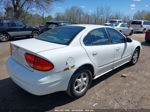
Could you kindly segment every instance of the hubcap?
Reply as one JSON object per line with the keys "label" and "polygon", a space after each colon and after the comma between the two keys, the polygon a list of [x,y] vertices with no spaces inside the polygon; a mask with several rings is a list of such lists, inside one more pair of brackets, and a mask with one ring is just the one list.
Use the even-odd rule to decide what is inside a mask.
{"label": "hubcap", "polygon": [[136,50],[133,56],[133,63],[136,63],[138,59],[139,53],[138,55],[138,50]]}
{"label": "hubcap", "polygon": [[7,35],[3,34],[0,35],[0,40],[3,41],[3,42],[8,40],[9,39]]}
{"label": "hubcap", "polygon": [[38,32],[33,32],[33,36],[34,38],[38,37],[39,32],[38,34]]}
{"label": "hubcap", "polygon": [[81,73],[76,79],[74,84],[74,88],[75,92],[80,93],[81,93],[87,88],[89,81],[89,77],[87,73],[85,72],[83,73]]}

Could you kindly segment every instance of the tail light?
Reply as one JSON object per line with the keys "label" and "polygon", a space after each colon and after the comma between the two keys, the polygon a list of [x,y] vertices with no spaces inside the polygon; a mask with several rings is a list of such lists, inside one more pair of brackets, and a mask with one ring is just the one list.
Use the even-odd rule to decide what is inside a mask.
{"label": "tail light", "polygon": [[141,25],[141,28],[143,28],[143,25]]}
{"label": "tail light", "polygon": [[48,71],[53,69],[54,67],[54,65],[50,62],[46,61],[46,60],[41,58],[28,53],[26,53],[25,56],[26,61],[31,68],[41,71]]}

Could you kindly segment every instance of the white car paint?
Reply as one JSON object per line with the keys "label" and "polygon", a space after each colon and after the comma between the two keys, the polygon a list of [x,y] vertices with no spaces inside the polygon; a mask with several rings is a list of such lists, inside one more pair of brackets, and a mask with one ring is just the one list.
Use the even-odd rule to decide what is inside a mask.
{"label": "white car paint", "polygon": [[133,20],[131,23],[131,27],[133,28],[134,32],[146,32],[149,28],[150,30],[150,21],[144,20]]}
{"label": "white car paint", "polygon": [[118,25],[114,27],[116,29],[121,32],[125,35],[127,36],[130,35],[133,30],[133,28],[132,27],[128,27],[128,24],[126,23],[119,23]]}
{"label": "white car paint", "polygon": [[[85,46],[83,42],[84,37],[91,31],[98,28],[109,28],[109,27],[97,25],[70,25],[73,26],[82,26],[86,28],[80,32],[73,40],[69,45],[63,45],[47,42],[40,40],[34,39],[30,39],[18,41],[11,42],[15,50],[9,58],[6,63],[8,71],[12,80],[18,85],[22,88],[31,93],[35,95],[44,95],[52,93],[59,91],[66,91],[68,87],[69,82],[74,72],[80,67],[86,64],[89,64],[93,66],[94,70],[94,75],[93,79],[95,79],[116,68],[130,61],[133,53],[137,46],[141,47],[141,44],[137,41],[133,40],[132,43],[111,44],[109,45],[89,46]],[[38,56],[43,58],[53,63],[54,67],[55,66],[53,70],[44,72],[31,69],[25,61],[24,56],[25,52],[30,53],[31,53]],[[69,68],[68,71],[64,69]]]}

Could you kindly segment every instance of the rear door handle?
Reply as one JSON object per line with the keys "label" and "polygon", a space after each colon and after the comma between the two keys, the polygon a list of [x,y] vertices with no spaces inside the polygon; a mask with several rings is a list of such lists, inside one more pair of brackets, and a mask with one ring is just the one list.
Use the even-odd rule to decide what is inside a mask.
{"label": "rear door handle", "polygon": [[96,52],[93,52],[92,55],[95,56],[99,53]]}

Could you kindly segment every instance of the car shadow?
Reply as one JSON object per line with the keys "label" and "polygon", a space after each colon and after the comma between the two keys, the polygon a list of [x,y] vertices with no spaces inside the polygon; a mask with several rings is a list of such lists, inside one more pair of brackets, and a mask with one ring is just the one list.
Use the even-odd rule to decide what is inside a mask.
{"label": "car shadow", "polygon": [[150,46],[150,43],[146,42],[141,42],[142,46]]}
{"label": "car shadow", "polygon": [[[41,112],[45,111],[52,110],[56,107],[58,106],[62,106],[69,103],[74,101],[77,100],[70,97],[64,92],[60,92],[47,95],[43,96],[37,96],[30,94],[19,87],[9,78],[5,78],[7,79],[0,80],[0,111],[26,111],[30,112],[34,111],[39,112],[37,111]],[[99,78],[93,81],[92,85],[90,89],[96,85],[110,77],[116,73],[126,68],[127,66],[128,65],[123,65],[123,66],[106,74]]]}

